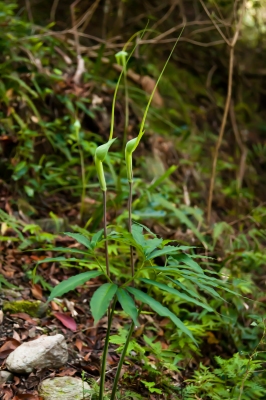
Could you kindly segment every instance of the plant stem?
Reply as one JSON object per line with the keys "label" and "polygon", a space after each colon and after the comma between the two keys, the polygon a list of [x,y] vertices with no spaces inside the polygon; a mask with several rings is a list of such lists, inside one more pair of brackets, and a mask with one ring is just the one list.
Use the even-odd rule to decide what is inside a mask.
{"label": "plant stem", "polygon": [[122,148],[123,154],[125,149],[127,139],[127,135],[129,122],[129,100],[128,95],[127,76],[126,65],[125,61],[123,66],[124,70],[124,77],[125,95],[125,118],[124,129],[123,142],[123,146]]}
{"label": "plant stem", "polygon": [[[124,347],[121,355],[116,373],[114,381],[111,395],[110,400],[116,400],[116,393],[119,379],[123,364],[127,351],[134,328],[134,322],[132,321]],[[138,312],[138,316],[140,315],[144,304],[142,303],[139,308]],[[148,291],[148,295],[151,291],[151,287],[149,287]]]}
{"label": "plant stem", "polygon": [[123,364],[127,351],[127,350],[131,337],[134,327],[134,322],[132,322],[131,325],[122,353],[120,359],[118,366],[113,384],[113,386],[111,395],[110,400],[114,400],[116,399],[116,395],[118,383],[120,376],[121,371]]}
{"label": "plant stem", "polygon": [[111,329],[112,320],[115,309],[117,299],[115,296],[112,307],[111,312],[108,318],[108,326],[106,334],[105,342],[103,352],[101,366],[100,383],[99,400],[103,400],[104,398],[105,377],[106,369],[106,363],[108,351],[110,333]]}
{"label": "plant stem", "polygon": [[[132,199],[133,183],[131,180],[129,183],[129,190],[128,209],[128,230],[131,234],[132,232]],[[135,271],[134,268],[133,250],[133,246],[130,246],[130,260],[131,276],[133,279]]]}
{"label": "plant stem", "polygon": [[107,231],[107,200],[106,191],[103,191],[103,214],[104,230],[105,246],[105,250],[106,268],[106,273],[108,277],[110,277],[109,258],[108,250]]}
{"label": "plant stem", "polygon": [[76,132],[77,136],[77,141],[78,149],[80,157],[81,170],[82,182],[82,190],[81,199],[80,218],[81,223],[82,221],[84,210],[85,203],[86,187],[86,179],[85,168],[84,157],[82,147],[80,141],[80,137],[79,130],[78,128]]}
{"label": "plant stem", "polygon": [[[116,398],[116,393],[121,371],[126,354],[133,330],[134,330],[134,322],[132,321],[130,328],[120,359],[116,373],[114,381],[111,395],[110,400],[115,400]],[[132,197],[133,185],[133,181],[129,181],[129,188],[128,209],[128,230],[131,234],[132,232]],[[130,246],[130,260],[131,276],[132,280],[133,280],[134,274],[134,267],[133,250],[133,246]],[[140,307],[139,313],[141,312],[141,308]]]}
{"label": "plant stem", "polygon": [[[125,113],[124,130],[123,137],[122,150],[122,154],[123,152],[124,154],[126,145],[128,133],[129,117],[129,100],[128,93],[127,76],[127,72],[126,67],[127,63],[124,59],[123,65],[124,77],[125,97]],[[120,170],[117,181],[117,191],[121,193],[121,187],[122,167],[122,160],[121,158],[120,165]]]}
{"label": "plant stem", "polygon": [[[112,320],[112,317],[114,312],[116,300],[113,303],[112,310],[110,314],[110,308],[109,306],[107,315],[108,321],[108,326],[105,341],[101,364],[100,385],[99,400],[103,400],[104,398],[105,375],[106,371],[106,361],[108,350],[110,332]],[[106,190],[102,190],[103,196],[103,219],[104,227],[105,249],[106,272],[107,275],[109,279],[110,277],[109,258],[108,250],[107,231],[107,194]]]}

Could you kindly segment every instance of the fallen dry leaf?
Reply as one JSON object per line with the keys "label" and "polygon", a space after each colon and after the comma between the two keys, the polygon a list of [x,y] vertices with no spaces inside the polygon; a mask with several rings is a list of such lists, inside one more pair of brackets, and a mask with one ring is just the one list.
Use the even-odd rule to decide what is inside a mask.
{"label": "fallen dry leaf", "polygon": [[3,345],[0,349],[0,352],[7,350],[15,350],[19,345],[20,347],[20,342],[18,340],[11,338],[13,339],[8,339]]}
{"label": "fallen dry leaf", "polygon": [[2,388],[1,389],[1,395],[4,397],[1,399],[6,400],[12,400],[12,399],[14,400],[13,393],[14,392],[10,389],[12,388],[4,387]]}
{"label": "fallen dry leaf", "polygon": [[19,343],[21,340],[21,339],[18,333],[14,330],[13,335],[13,339],[17,340]]}
{"label": "fallen dry leaf", "polygon": [[211,344],[218,344],[219,342],[219,341],[212,332],[208,331],[210,332],[206,332],[207,340],[208,343]]}
{"label": "fallen dry leaf", "polygon": [[26,394],[18,394],[12,399],[15,400],[43,400],[43,398],[39,396],[35,395],[34,395],[30,393],[29,394],[25,393]]}
{"label": "fallen dry leaf", "polygon": [[11,314],[11,317],[17,317],[28,322],[33,325],[37,325],[37,322],[30,317],[27,313],[22,313],[24,312],[20,313]]}
{"label": "fallen dry leaf", "polygon": [[59,311],[61,309],[57,303],[53,301],[51,301],[50,304],[53,311]]}
{"label": "fallen dry leaf", "polygon": [[62,377],[67,376],[74,376],[77,372],[77,370],[73,368],[67,368],[65,369],[59,373],[55,375],[58,376]]}
{"label": "fallen dry leaf", "polygon": [[80,353],[82,350],[83,345],[83,341],[82,340],[77,338],[75,344],[75,345],[78,349]]}
{"label": "fallen dry leaf", "polygon": [[12,339],[7,340],[0,349],[0,359],[4,359],[5,358],[13,351],[19,346],[20,346],[21,343],[15,339],[12,338]]}
{"label": "fallen dry leaf", "polygon": [[0,310],[0,324],[2,324],[4,315],[2,310]]}
{"label": "fallen dry leaf", "polygon": [[84,357],[84,361],[88,361],[90,357],[92,352],[91,351],[87,353]]}
{"label": "fallen dry leaf", "polygon": [[77,327],[75,320],[71,317],[65,314],[56,312],[58,313],[54,313],[54,315],[64,326],[73,331],[76,331]]}
{"label": "fallen dry leaf", "polygon": [[43,297],[42,290],[41,286],[38,284],[33,284],[32,287],[31,291],[34,298],[36,298],[38,300],[42,300]]}

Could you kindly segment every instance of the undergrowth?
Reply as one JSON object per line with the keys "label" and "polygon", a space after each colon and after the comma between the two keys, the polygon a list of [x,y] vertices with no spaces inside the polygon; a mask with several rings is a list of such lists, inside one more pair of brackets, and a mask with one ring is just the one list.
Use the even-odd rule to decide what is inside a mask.
{"label": "undergrowth", "polygon": [[[266,382],[265,369],[263,316],[265,312],[264,285],[266,222],[265,194],[262,179],[265,167],[265,145],[262,139],[265,126],[259,93],[255,103],[253,88],[240,79],[235,82],[234,113],[247,151],[244,181],[240,188],[237,180],[242,151],[235,143],[233,120],[227,125],[227,133],[217,165],[212,224],[208,225],[205,218],[208,181],[210,177],[211,157],[217,138],[217,128],[225,98],[223,68],[218,67],[219,76],[214,74],[213,89],[206,87],[206,76],[178,62],[178,53],[170,63],[161,83],[160,92],[166,99],[167,105],[159,110],[152,106],[145,124],[146,132],[134,158],[135,179],[132,203],[132,219],[145,225],[144,234],[135,226],[132,234],[143,235],[141,240],[156,240],[160,250],[168,246],[168,240],[177,241],[179,246],[188,246],[184,251],[171,257],[161,253],[154,260],[154,273],[143,267],[139,283],[141,290],[148,291],[147,280],[152,279],[158,284],[151,287],[151,295],[184,321],[198,345],[170,324],[166,325],[164,342],[159,334],[159,321],[145,321],[142,338],[137,332],[129,344],[126,363],[140,363],[141,368],[133,373],[127,372],[122,379],[126,385],[138,381],[138,389],[153,394],[172,394],[181,399],[261,399]],[[33,27],[24,13],[20,13],[15,2],[0,1],[1,44],[1,104],[0,145],[1,191],[7,194],[9,208],[1,199],[1,246],[22,250],[44,248],[57,251],[53,261],[62,267],[80,271],[93,270],[105,264],[104,251],[105,242],[100,234],[97,240],[93,235],[101,226],[103,211],[93,158],[97,147],[107,141],[113,95],[118,77],[116,72],[106,69],[101,62],[103,47],[95,60],[84,55],[86,69],[80,86],[72,82],[76,66],[73,49],[56,35],[49,35],[52,25]],[[127,179],[121,148],[115,142],[106,159],[106,179],[110,194],[107,200],[110,228],[109,234],[110,272],[117,284],[124,284],[129,276],[124,261],[130,259],[130,246],[134,245],[140,258],[145,256],[140,244],[127,233]],[[148,95],[129,81],[122,80],[122,90],[118,92],[115,131],[121,142],[136,136]],[[222,286],[208,286],[206,275],[200,280],[184,269],[169,277],[169,288],[178,283],[181,293],[190,294],[215,311],[211,312],[184,298],[159,289],[162,266],[172,268],[177,264],[186,265],[179,256],[186,253],[193,266],[196,260],[209,278],[222,278]],[[65,248],[55,248],[56,236],[63,231],[82,235],[95,245],[92,250],[78,254],[65,256]],[[146,45],[145,52],[147,58],[144,73],[158,77],[162,68],[155,54]],[[48,294],[52,282],[45,282],[37,266],[24,265],[26,279],[36,280]],[[126,339],[123,328],[109,339],[121,350]],[[204,55],[200,53],[201,67],[205,72],[211,68]],[[11,287],[13,283],[2,274],[0,278],[1,286]],[[239,41],[243,52],[252,51],[252,46]],[[185,51],[194,58],[194,52],[188,44]],[[126,104],[128,124],[123,118],[124,103]],[[115,54],[109,54],[110,65],[115,64]],[[157,235],[151,236],[149,229]],[[135,61],[128,65],[133,68]]]}

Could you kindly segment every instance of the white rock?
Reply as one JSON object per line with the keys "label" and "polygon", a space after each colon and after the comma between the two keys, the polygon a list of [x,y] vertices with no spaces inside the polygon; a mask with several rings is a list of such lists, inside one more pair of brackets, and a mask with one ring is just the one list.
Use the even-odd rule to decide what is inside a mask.
{"label": "white rock", "polygon": [[59,368],[67,362],[68,358],[68,349],[63,335],[59,334],[52,336],[42,336],[35,340],[23,344],[16,348],[8,357],[6,361],[6,366],[9,371],[17,373],[31,373],[34,369],[55,368]]}
{"label": "white rock", "polygon": [[5,382],[12,381],[13,377],[13,374],[7,371],[2,370],[1,372],[0,370],[0,385],[4,384]]}
{"label": "white rock", "polygon": [[82,380],[77,378],[71,377],[57,377],[53,379],[47,379],[43,381],[39,389],[39,393],[41,397],[45,400],[84,400],[91,399],[91,394],[87,393],[86,394],[86,390],[90,390],[90,386],[86,382],[82,382]]}

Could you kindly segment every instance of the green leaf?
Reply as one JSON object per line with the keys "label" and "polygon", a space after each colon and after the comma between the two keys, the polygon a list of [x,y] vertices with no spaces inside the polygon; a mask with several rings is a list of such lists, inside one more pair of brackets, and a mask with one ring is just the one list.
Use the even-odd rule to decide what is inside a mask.
{"label": "green leaf", "polygon": [[148,190],[151,191],[152,191],[157,187],[175,171],[178,167],[174,165],[172,165],[172,166],[168,168],[164,174],[157,179],[149,186]]}
{"label": "green leaf", "polygon": [[162,255],[166,255],[172,253],[178,252],[179,250],[179,248],[174,246],[169,246],[171,245],[167,246],[166,246],[162,249],[156,250],[151,253],[146,259],[149,260]]}
{"label": "green leaf", "polygon": [[144,248],[146,244],[146,242],[145,238],[143,234],[143,230],[141,226],[134,224],[132,226],[132,235],[136,243],[140,245],[140,246]]}
{"label": "green leaf", "polygon": [[102,275],[102,271],[88,271],[69,278],[69,279],[65,280],[60,283],[55,287],[53,289],[47,301],[51,301],[53,298],[62,296],[63,294],[67,293],[72,290],[83,284],[92,278]]}
{"label": "green leaf", "polygon": [[24,189],[26,193],[29,197],[33,197],[34,193],[34,189],[26,185],[25,184]]}
{"label": "green leaf", "polygon": [[111,301],[115,294],[116,294],[118,287],[116,284],[112,283],[106,283],[102,285],[94,292],[94,293],[91,299],[90,305],[92,314],[95,324],[99,321],[106,312]]}
{"label": "green leaf", "polygon": [[117,294],[117,298],[126,314],[127,314],[131,317],[134,322],[135,326],[139,326],[138,319],[138,311],[134,302],[132,298],[126,290],[122,289],[118,289]]}
{"label": "green leaf", "polygon": [[156,237],[156,234],[154,233],[146,226],[145,225],[138,222],[134,221],[134,225],[141,227],[151,235],[151,236]]}
{"label": "green leaf", "polygon": [[205,304],[194,299],[183,293],[182,293],[175,289],[165,284],[148,279],[142,278],[141,281],[146,283],[149,285],[155,286],[159,288],[180,298],[187,301],[195,304],[209,311],[214,311],[212,308]]}
{"label": "green leaf", "polygon": [[218,222],[214,224],[213,231],[213,247],[215,247],[217,241],[222,235],[223,234],[228,235],[232,233],[234,231],[232,227],[224,221],[220,222]]}
{"label": "green leaf", "polygon": [[176,206],[161,196],[158,199],[158,201],[162,207],[169,210],[173,212],[177,219],[179,219],[181,223],[185,224],[205,246],[207,246],[206,242],[203,236],[190,220],[183,211],[179,210]]}
{"label": "green leaf", "polygon": [[164,239],[156,238],[152,238],[154,239],[150,239],[146,240],[145,250],[144,252],[146,256],[147,258],[149,254],[162,244],[163,240]]}
{"label": "green leaf", "polygon": [[37,98],[38,97],[37,93],[30,88],[23,80],[18,77],[14,75],[8,74],[10,75],[3,75],[2,78],[3,80],[3,78],[12,80],[16,82],[23,88],[29,92],[33,97],[33,98]]}
{"label": "green leaf", "polygon": [[100,240],[103,234],[103,229],[101,229],[101,230],[94,234],[91,240],[91,247],[94,249],[95,248],[97,244]]}
{"label": "green leaf", "polygon": [[[54,251],[58,252],[62,252],[71,254],[75,254],[88,255],[88,253],[87,251],[74,248],[62,247],[54,247],[50,249],[48,247],[46,250]],[[35,249],[35,251],[44,251],[43,247],[42,249]],[[68,260],[67,258],[66,260]]]}
{"label": "green leaf", "polygon": [[149,382],[142,380],[141,381],[144,385],[149,391],[151,393],[155,393],[162,394],[162,390],[160,389],[158,389],[154,387],[157,384],[154,382]]}
{"label": "green leaf", "polygon": [[192,296],[196,298],[201,299],[200,293],[199,295],[195,290],[192,290],[188,288],[184,285],[179,280],[175,280],[170,277],[166,275],[165,276],[165,277],[176,285],[180,287],[180,288],[188,293]]}
{"label": "green leaf", "polygon": [[0,289],[2,284],[3,284],[7,287],[11,289],[13,288],[17,288],[16,286],[7,281],[3,275],[1,273],[0,276]]}
{"label": "green leaf", "polygon": [[73,258],[68,258],[61,256],[57,257],[55,257],[43,259],[38,261],[37,264],[39,264],[49,262],[65,262],[63,261],[67,262],[74,261],[79,262],[80,260],[81,259]]}
{"label": "green leaf", "polygon": [[91,250],[91,243],[88,238],[87,238],[81,234],[77,233],[65,232],[64,234],[74,239],[78,242],[83,245],[87,248]]}
{"label": "green leaf", "polygon": [[199,273],[203,274],[203,270],[202,269],[198,264],[197,262],[196,262],[190,257],[186,254],[182,253],[184,254],[179,254],[174,256],[173,258],[179,262],[183,262],[184,264],[188,266],[192,269]]}
{"label": "green leaf", "polygon": [[219,298],[224,301],[220,295],[211,287],[201,283],[197,278],[192,278],[191,276],[187,276],[187,280],[188,279],[193,282],[201,289],[206,292],[209,292],[213,297],[218,298]]}
{"label": "green leaf", "polygon": [[189,329],[185,326],[181,320],[167,308],[165,307],[160,303],[145,293],[135,288],[129,287],[127,287],[127,291],[128,291],[133,294],[135,298],[150,306],[150,308],[154,310],[155,312],[161,316],[164,316],[170,318],[175,325],[184,333],[190,337],[196,345],[198,345],[197,344],[192,334]]}

